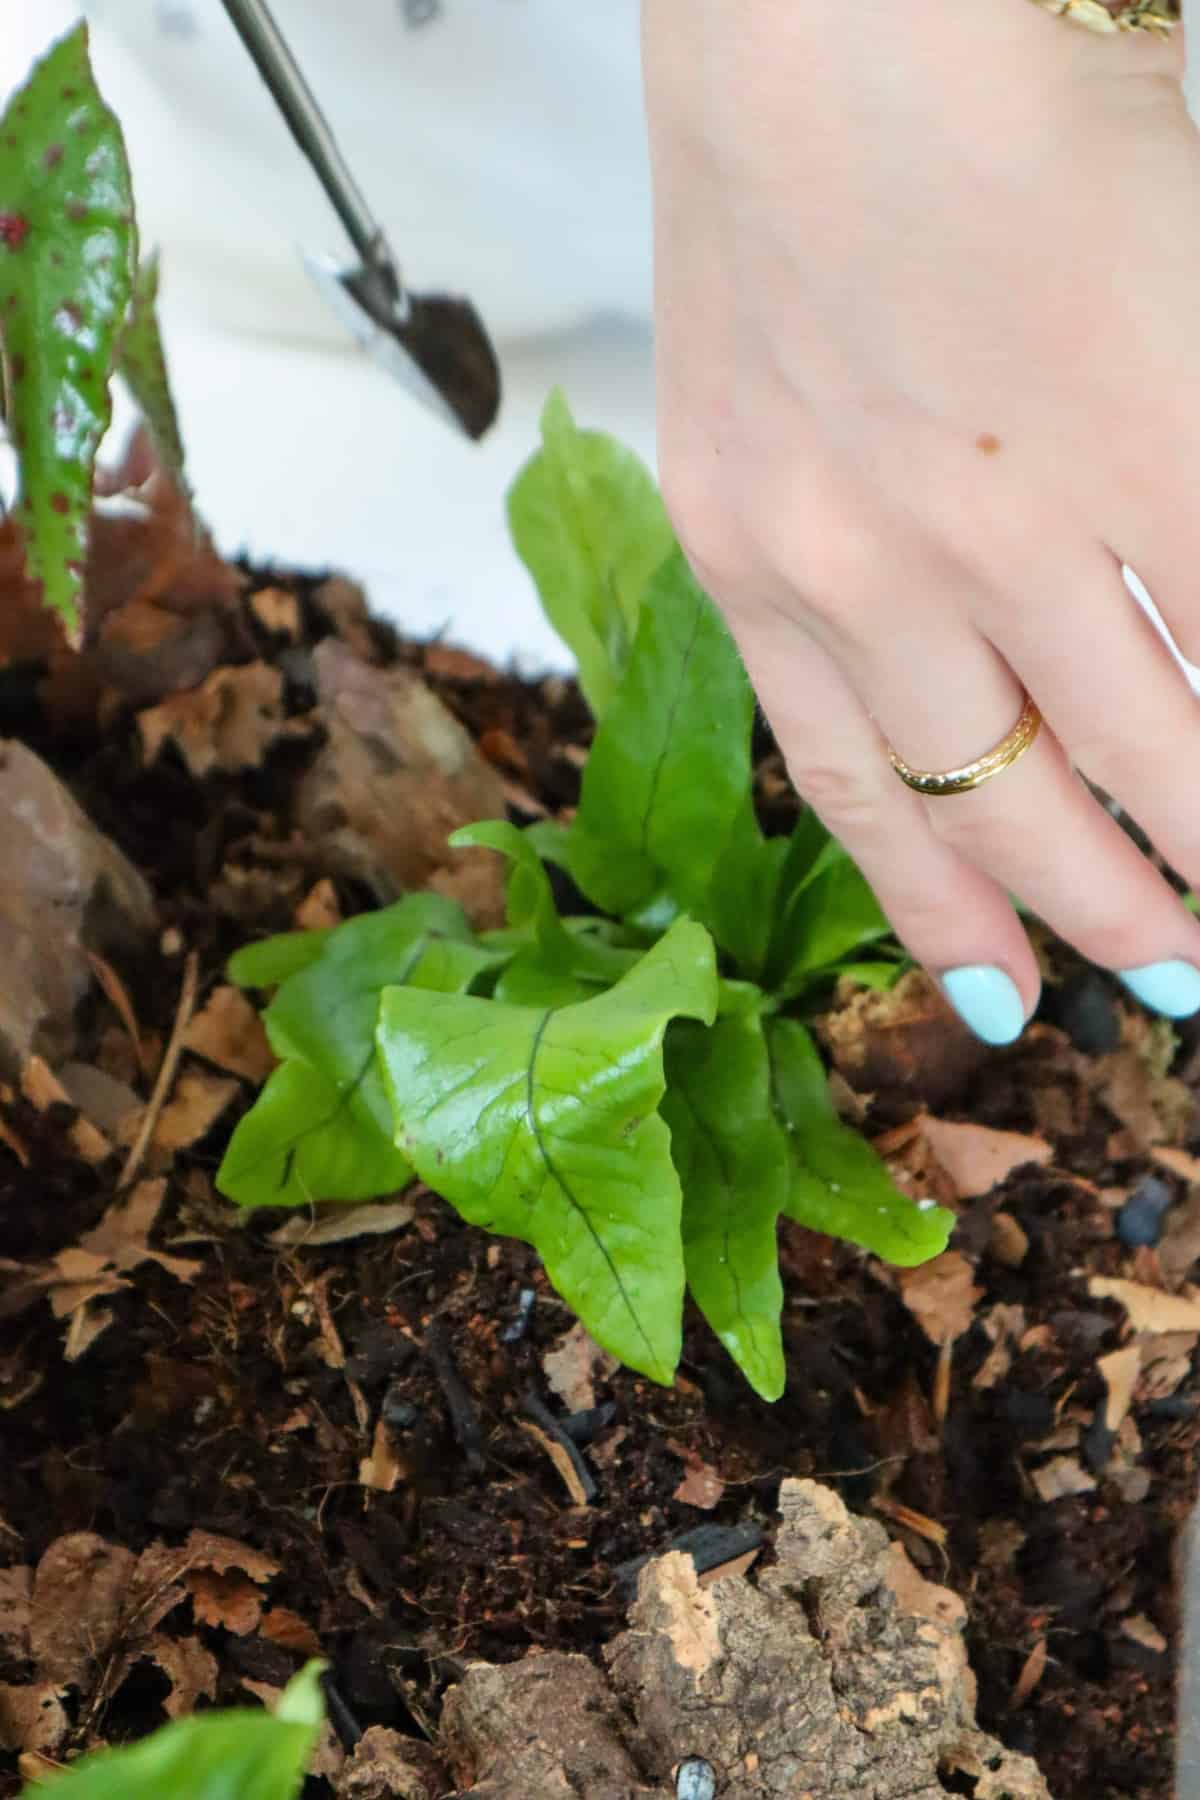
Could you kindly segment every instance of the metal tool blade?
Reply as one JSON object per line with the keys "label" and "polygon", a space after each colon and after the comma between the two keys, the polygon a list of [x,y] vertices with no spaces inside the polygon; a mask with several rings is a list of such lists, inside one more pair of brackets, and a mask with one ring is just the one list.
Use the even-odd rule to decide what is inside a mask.
{"label": "metal tool blade", "polygon": [[483,322],[468,298],[445,294],[417,294],[405,288],[394,257],[337,144],[330,127],[265,0],[224,0],[225,9],[296,141],[320,181],[361,260],[346,267],[329,256],[303,256],[308,271],[340,319],[371,356],[420,400],[473,439],[481,438],[497,416],[502,392],[498,359]]}

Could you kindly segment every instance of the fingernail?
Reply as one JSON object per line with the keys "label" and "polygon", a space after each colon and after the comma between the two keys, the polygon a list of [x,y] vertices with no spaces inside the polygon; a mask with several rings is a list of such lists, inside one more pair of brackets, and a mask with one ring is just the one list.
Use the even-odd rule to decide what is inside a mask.
{"label": "fingernail", "polygon": [[1200,1009],[1200,970],[1184,960],[1165,960],[1139,968],[1118,972],[1120,980],[1146,1007],[1172,1018],[1188,1018]]}
{"label": "fingernail", "polygon": [[1015,983],[1001,968],[988,965],[969,965],[952,970],[942,975],[942,984],[949,1000],[966,1024],[977,1036],[990,1045],[1007,1045],[1019,1037],[1026,1022],[1025,1006]]}

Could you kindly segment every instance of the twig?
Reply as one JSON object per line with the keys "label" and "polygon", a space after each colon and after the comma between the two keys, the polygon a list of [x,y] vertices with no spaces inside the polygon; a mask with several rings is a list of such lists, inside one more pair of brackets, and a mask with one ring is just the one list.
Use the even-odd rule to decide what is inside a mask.
{"label": "twig", "polygon": [[118,1182],[118,1191],[132,1183],[144,1159],[153,1131],[172,1085],[183,1049],[183,1042],[194,1010],[197,994],[199,958],[194,950],[187,955],[175,1020],[161,1066],[136,1139],[130,1151]]}
{"label": "twig", "polygon": [[459,1371],[450,1347],[444,1323],[437,1317],[430,1320],[426,1335],[426,1348],[448,1407],[455,1436],[472,1471],[478,1472],[483,1468],[482,1433],[474,1400]]}
{"label": "twig", "polygon": [[[542,1434],[559,1447],[561,1454],[574,1472],[576,1482],[571,1481],[560,1466],[560,1471],[577,1504],[586,1505],[597,1497],[597,1485],[576,1444],[533,1390],[525,1394],[523,1401],[524,1410],[540,1429]],[[557,1467],[559,1459],[552,1457]]]}

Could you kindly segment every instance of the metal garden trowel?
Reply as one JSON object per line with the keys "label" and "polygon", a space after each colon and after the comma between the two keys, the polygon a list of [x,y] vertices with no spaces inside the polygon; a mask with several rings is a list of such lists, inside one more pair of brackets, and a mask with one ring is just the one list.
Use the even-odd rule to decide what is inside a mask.
{"label": "metal garden trowel", "polygon": [[321,182],[360,259],[356,266],[344,267],[331,257],[304,255],[309,272],[347,328],[370,355],[426,405],[474,439],[481,438],[496,418],[500,401],[500,372],[496,354],[483,322],[468,299],[444,294],[419,295],[406,289],[389,246],[343,158],[327,122],[265,0],[224,0],[225,9],[297,142]]}

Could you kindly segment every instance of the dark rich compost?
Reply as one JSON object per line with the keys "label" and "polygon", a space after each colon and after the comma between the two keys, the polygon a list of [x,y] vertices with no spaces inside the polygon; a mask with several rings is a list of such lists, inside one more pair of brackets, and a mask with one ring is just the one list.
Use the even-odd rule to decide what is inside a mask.
{"label": "dark rich compost", "polygon": [[[11,559],[0,567],[0,616],[14,622],[0,667],[0,732],[44,758],[150,883],[159,917],[149,953],[105,962],[78,1016],[70,1105],[41,1062],[11,1075],[0,1106],[0,1685],[41,1680],[19,1643],[3,1566],[33,1569],[66,1533],[96,1533],[102,1559],[208,1533],[233,1542],[198,1553],[187,1594],[132,1654],[116,1644],[65,1702],[66,1744],[137,1737],[202,1693],[232,1704],[278,1689],[308,1653],[330,1659],[333,1721],[344,1742],[374,1723],[435,1740],[441,1696],[473,1657],[508,1663],[534,1648],[594,1652],[621,1626],[641,1560],[679,1543],[705,1568],[770,1545],[781,1477],[816,1475],[899,1537],[922,1572],[964,1596],[982,1725],[1039,1761],[1054,1795],[1164,1798],[1171,1790],[1175,1536],[1195,1491],[1200,1307],[1187,1284],[1200,1248],[1200,1036],[1155,1023],[1052,940],[1038,944],[1048,978],[1039,1019],[1011,1051],[977,1050],[918,976],[889,1001],[838,994],[820,1028],[841,1110],[877,1142],[911,1188],[957,1207],[961,1223],[935,1278],[895,1274],[850,1249],[783,1225],[789,1391],[775,1408],[759,1403],[694,1319],[676,1388],[666,1392],[595,1357],[524,1245],[490,1240],[420,1189],[386,1233],[315,1245],[273,1241],[294,1214],[236,1215],[211,1182],[263,1050],[224,987],[224,960],[242,942],[295,924],[331,922],[392,896],[333,832],[297,829],[296,791],[326,742],[313,650],[334,636],[377,671],[413,670],[465,728],[516,823],[573,805],[591,726],[573,683],[521,680],[443,645],[410,643],[370,618],[349,584],[222,566],[181,539],[165,510],[142,533],[116,522],[94,550],[90,592],[103,629],[82,658],[52,646],[29,613]],[[153,1252],[62,1261],[107,1213],[179,1010],[189,951],[198,958],[194,1024],[138,1173]],[[786,829],[798,807],[764,730],[757,790],[767,828]],[[144,714],[175,705],[152,760]],[[18,1789],[16,1753],[0,1757],[0,1795]],[[228,670],[258,670],[246,690],[212,683]],[[456,877],[433,845],[428,862],[451,892]],[[481,917],[496,903],[491,891],[466,897]]]}

